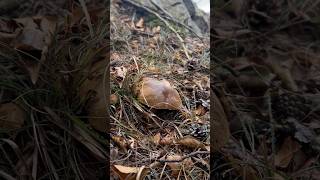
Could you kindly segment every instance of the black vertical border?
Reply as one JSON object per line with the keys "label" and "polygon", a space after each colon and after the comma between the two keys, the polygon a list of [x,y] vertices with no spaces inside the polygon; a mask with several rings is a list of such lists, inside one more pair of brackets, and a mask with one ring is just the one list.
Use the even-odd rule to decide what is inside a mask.
{"label": "black vertical border", "polygon": [[111,36],[110,29],[110,16],[111,0],[103,0],[105,1],[106,11],[106,16],[107,30],[106,43],[106,56],[105,58],[107,66],[106,67],[106,80],[105,84],[106,92],[106,106],[107,104],[106,111],[106,116],[107,114],[106,121],[106,132],[107,136],[106,155],[106,177],[102,178],[105,179],[103,180],[110,179],[110,138],[109,134],[110,130],[110,110],[109,112],[110,106],[110,91],[111,93],[110,86],[110,52],[111,54],[110,47],[110,43],[111,45],[110,38],[110,34]]}
{"label": "black vertical border", "polygon": [[210,0],[210,40],[210,125],[210,148],[210,170],[209,175],[210,173],[210,179],[213,179],[213,172],[214,174],[213,165],[214,161],[213,160],[213,144],[214,146],[213,138],[212,138],[214,135],[214,128],[212,124],[211,125],[212,116],[214,115],[213,113],[213,109],[214,105],[212,95],[211,96],[213,85],[213,75],[214,71],[213,67],[213,35],[213,28],[214,24],[213,20],[214,12],[213,7],[214,9],[214,4],[215,0]]}

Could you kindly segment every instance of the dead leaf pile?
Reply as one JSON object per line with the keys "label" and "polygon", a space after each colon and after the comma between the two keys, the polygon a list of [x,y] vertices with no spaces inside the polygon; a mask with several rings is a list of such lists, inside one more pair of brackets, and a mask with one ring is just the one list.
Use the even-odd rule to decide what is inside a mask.
{"label": "dead leaf pile", "polygon": [[7,129],[12,129],[21,128],[23,125],[26,118],[26,113],[22,108],[17,105],[13,103],[7,103],[3,104],[0,104],[0,128]]}
{"label": "dead leaf pile", "polygon": [[57,27],[57,19],[54,17],[50,17],[34,16],[36,17],[16,18],[18,19],[5,20],[1,19],[0,32],[4,32],[0,34],[0,39],[5,41],[12,47],[26,53],[30,53],[32,51],[38,51],[37,56],[40,58],[36,60],[30,60],[21,62],[23,66],[29,74],[32,82],[34,84],[37,82],[39,75],[40,68],[42,64],[46,60],[46,56],[48,52],[48,49],[52,41],[53,36]]}

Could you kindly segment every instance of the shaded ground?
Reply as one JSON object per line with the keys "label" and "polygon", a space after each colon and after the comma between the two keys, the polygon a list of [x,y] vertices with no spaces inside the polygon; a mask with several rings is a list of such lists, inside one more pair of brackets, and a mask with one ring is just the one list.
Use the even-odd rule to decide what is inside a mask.
{"label": "shaded ground", "polygon": [[[86,106],[87,97],[80,94],[79,89],[88,75],[88,69],[94,61],[106,61],[106,44],[108,37],[108,25],[104,17],[108,17],[107,6],[97,1],[91,6],[82,5],[75,1],[37,1],[24,1],[20,6],[13,10],[4,14],[0,21],[0,95],[0,126],[1,130],[0,137],[0,171],[1,179],[98,179],[106,176],[106,135],[93,130],[88,122]],[[88,10],[91,22],[85,17],[84,10]]]}
{"label": "shaded ground", "polygon": [[319,117],[319,70],[320,66],[319,51],[319,4],[315,1],[284,1],[233,1],[229,4],[222,1],[216,1],[213,18],[213,30],[211,46],[213,50],[213,60],[215,64],[215,79],[214,87],[224,105],[225,110],[228,116],[232,135],[230,142],[220,152],[215,154],[213,164],[215,171],[214,175],[216,179],[233,179],[237,178],[252,179],[319,179],[319,126],[320,122]]}

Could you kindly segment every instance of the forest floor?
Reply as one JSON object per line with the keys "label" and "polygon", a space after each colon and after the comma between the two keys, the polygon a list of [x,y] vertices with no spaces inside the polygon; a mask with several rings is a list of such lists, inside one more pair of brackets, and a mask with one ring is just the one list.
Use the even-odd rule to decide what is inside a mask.
{"label": "forest floor", "polygon": [[[130,5],[119,1],[112,1],[110,13],[104,1],[93,1],[86,5],[83,0],[75,1],[54,0],[50,1],[26,1],[10,5],[13,9],[9,12],[3,12],[4,8],[0,7],[0,120],[0,177],[7,179],[97,179],[106,177],[106,163],[110,149],[111,179],[210,179],[319,179],[320,173],[320,53],[320,6],[318,1],[309,0],[279,1],[215,1],[212,19],[213,26],[210,43],[209,37],[199,38],[182,26],[167,19],[159,19],[157,12],[148,12],[141,6]],[[165,104],[162,109],[155,108],[163,90],[170,92],[169,96],[177,102],[177,106]],[[231,136],[211,126],[225,113]],[[210,104],[217,105],[219,100],[223,108],[213,114],[209,112]],[[145,89],[150,90],[149,98],[154,96],[154,106],[146,103]],[[223,142],[223,147],[216,149],[209,139]],[[107,109],[110,114],[110,123],[106,121]],[[111,107],[106,107],[106,99],[110,100]],[[110,135],[105,131],[109,123]],[[216,94],[219,99],[213,99],[212,93]],[[106,90],[110,87],[110,99]],[[110,70],[110,84],[107,79]]]}
{"label": "forest floor", "polygon": [[[147,13],[143,7],[132,6],[114,3],[111,8],[111,98],[111,127],[110,131],[113,142],[110,149],[111,156],[111,166],[114,173],[123,177],[129,176],[129,171],[140,178],[144,176],[148,179],[209,179],[210,126],[209,119],[209,93],[210,87],[209,70],[210,66],[209,55],[209,36],[200,39],[186,29],[168,20],[162,20],[157,17],[157,12]],[[179,110],[159,109],[152,109],[137,100],[137,93],[133,87],[145,77],[156,79],[165,79],[175,89],[179,92],[183,106],[191,116],[185,117]],[[160,87],[156,94],[151,95],[157,97],[157,93],[162,93]],[[156,103],[160,103],[161,99],[156,99]],[[176,34],[171,28],[176,29]],[[184,42],[180,41],[179,35]]]}
{"label": "forest floor", "polygon": [[[1,11],[0,30],[1,49],[0,60],[0,83],[1,87],[0,110],[1,119],[0,124],[1,131],[0,176],[7,179],[22,178],[45,179],[98,179],[106,176],[108,149],[110,145],[110,161],[112,178],[119,179],[141,179],[145,176],[150,179],[166,179],[179,178],[208,179],[209,175],[210,130],[209,115],[209,36],[200,39],[184,28],[170,21],[161,20],[152,13],[146,14],[140,7],[128,6],[118,1],[113,1],[110,18],[107,6],[104,1],[95,1],[85,5],[83,0],[78,1],[27,1],[20,4],[16,0],[1,5],[10,7],[11,11],[5,12]],[[137,94],[132,90],[143,76],[162,80],[158,88],[167,88],[178,101],[178,105],[173,109],[152,109],[137,100]],[[111,89],[110,126],[110,134],[105,132],[108,125],[106,99],[109,99],[107,91],[109,85]],[[110,69],[110,84],[106,79]],[[111,52],[107,51],[110,44]],[[108,137],[112,140],[109,145]],[[112,24],[108,23],[109,17]]]}
{"label": "forest floor", "polygon": [[319,4],[315,1],[287,1],[233,1],[229,3],[218,1],[214,4],[213,29],[211,47],[213,51],[214,71],[215,77],[213,86],[224,105],[224,108],[229,120],[229,124],[232,136],[229,143],[212,157],[214,162],[214,179],[236,179],[240,177],[244,179],[319,179],[320,171],[319,157],[320,153],[319,145],[320,129],[319,109],[320,101],[320,76],[319,35],[320,31],[319,20]]}
{"label": "forest floor", "polygon": [[[9,1],[1,1],[0,38],[0,136],[0,179],[94,179],[105,178],[107,173],[107,134],[95,130],[90,126],[87,109],[89,96],[83,94],[83,84],[88,78],[91,66],[96,62],[108,62],[107,49],[109,35],[108,26],[109,16],[108,7],[105,1],[90,1],[93,3],[87,5],[73,1],[58,0],[46,1]],[[3,12],[2,9],[11,11]],[[100,68],[106,69],[106,65]],[[104,116],[105,125],[107,123]]]}

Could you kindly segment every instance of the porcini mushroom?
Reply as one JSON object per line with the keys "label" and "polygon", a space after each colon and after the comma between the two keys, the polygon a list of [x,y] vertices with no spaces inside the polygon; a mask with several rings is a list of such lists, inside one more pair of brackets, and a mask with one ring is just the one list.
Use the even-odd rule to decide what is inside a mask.
{"label": "porcini mushroom", "polygon": [[135,91],[139,102],[148,106],[155,109],[181,110],[184,109],[180,96],[177,90],[172,87],[170,83],[166,80],[159,80],[154,78],[146,77],[145,77],[140,80],[137,87],[136,85]]}

